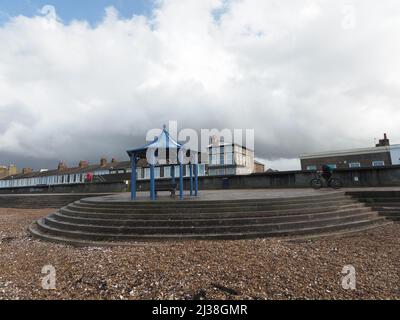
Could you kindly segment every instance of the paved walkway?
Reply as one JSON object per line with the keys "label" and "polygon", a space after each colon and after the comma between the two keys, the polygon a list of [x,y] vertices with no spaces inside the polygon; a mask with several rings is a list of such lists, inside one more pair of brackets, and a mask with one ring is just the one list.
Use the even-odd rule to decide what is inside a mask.
{"label": "paved walkway", "polygon": [[[198,197],[190,197],[189,192],[185,191],[185,195],[184,200],[188,201],[192,200],[197,201],[232,200],[259,199],[292,198],[297,197],[317,196],[320,195],[336,193],[342,193],[342,191],[336,191],[328,189],[324,190],[302,189],[244,189],[242,190],[238,189],[236,190],[208,190],[200,191]],[[130,201],[130,193],[124,193],[102,197],[108,201]],[[162,201],[174,201],[179,200],[179,195],[172,199],[169,192],[159,192],[157,200]],[[150,201],[149,192],[139,192],[137,195],[137,201]],[[93,200],[100,198],[96,197]]]}
{"label": "paved walkway", "polygon": [[[284,198],[313,196],[350,191],[400,191],[400,187],[376,187],[372,188],[344,188],[337,191],[326,188],[319,190],[314,190],[310,188],[301,188],[261,189],[242,189],[220,190],[201,190],[199,193],[199,197],[190,197],[189,192],[185,190],[185,200],[207,201],[218,200],[229,200],[252,199],[263,199]],[[110,193],[100,193],[96,194],[80,193],[50,193],[48,194],[0,194],[0,198],[13,196],[18,197],[31,197],[54,196],[66,196],[70,195],[95,196],[102,197],[107,196],[108,201],[130,201],[130,193],[121,193],[110,195]],[[163,201],[175,200],[179,199],[179,195],[175,198],[171,198],[169,192],[158,192],[158,200]],[[137,192],[137,201],[150,201],[149,192]]]}

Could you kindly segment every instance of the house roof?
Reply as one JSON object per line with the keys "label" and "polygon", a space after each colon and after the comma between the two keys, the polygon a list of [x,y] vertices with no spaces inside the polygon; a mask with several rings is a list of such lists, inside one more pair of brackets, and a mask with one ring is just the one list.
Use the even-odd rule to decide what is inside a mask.
{"label": "house roof", "polygon": [[41,172],[37,171],[26,173],[21,173],[1,178],[0,180],[20,179],[24,179],[42,177],[54,176],[72,174],[83,174],[96,171],[103,170],[116,170],[128,168],[130,167],[130,161],[117,162],[115,161],[102,166],[99,164],[94,164],[83,167],[75,167],[60,169],[55,169]]}
{"label": "house roof", "polygon": [[386,153],[385,152],[389,153],[392,148],[397,146],[395,145],[391,146],[373,147],[367,148],[363,148],[353,149],[343,150],[331,151],[312,153],[304,154],[300,155],[300,160],[319,158],[338,156],[360,155],[363,154]]}

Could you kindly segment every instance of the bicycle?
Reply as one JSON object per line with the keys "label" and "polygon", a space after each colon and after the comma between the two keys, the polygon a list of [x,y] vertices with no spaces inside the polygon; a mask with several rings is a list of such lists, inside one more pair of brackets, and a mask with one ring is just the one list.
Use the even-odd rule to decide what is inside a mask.
{"label": "bicycle", "polygon": [[317,189],[315,190],[320,189],[323,187],[324,183],[325,180],[327,184],[327,187],[331,187],[331,188],[336,190],[341,188],[342,186],[342,182],[337,178],[331,177],[327,182],[326,179],[322,176],[322,172],[321,171],[317,171],[316,173],[317,177],[313,178],[310,183],[312,188]]}

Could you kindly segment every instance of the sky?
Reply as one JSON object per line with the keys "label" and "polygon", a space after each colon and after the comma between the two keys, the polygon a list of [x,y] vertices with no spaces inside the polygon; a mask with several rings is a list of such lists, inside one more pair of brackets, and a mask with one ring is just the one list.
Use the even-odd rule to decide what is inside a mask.
{"label": "sky", "polygon": [[0,0],[0,165],[14,163],[21,167],[54,168],[61,159],[71,166],[82,160],[97,162],[102,156],[126,159],[125,150],[145,144],[146,131],[153,128],[159,128],[170,120],[177,120],[180,128],[255,129],[255,155],[273,169],[286,170],[299,168],[298,156],[302,153],[370,146],[386,132],[393,143],[400,143],[400,41],[400,7],[397,0],[290,0],[194,0],[116,1],[92,0],[78,1]]}
{"label": "sky", "polygon": [[113,6],[119,11],[121,17],[130,18],[134,15],[149,15],[154,7],[154,2],[151,0],[100,0],[52,0],[0,0],[0,23],[5,23],[11,18],[19,15],[23,15],[28,17],[32,17],[40,13],[42,8],[47,5],[55,7],[60,19],[66,23],[69,23],[74,20],[84,20],[89,22],[90,24],[95,25],[102,21],[104,14],[104,10],[106,7]]}

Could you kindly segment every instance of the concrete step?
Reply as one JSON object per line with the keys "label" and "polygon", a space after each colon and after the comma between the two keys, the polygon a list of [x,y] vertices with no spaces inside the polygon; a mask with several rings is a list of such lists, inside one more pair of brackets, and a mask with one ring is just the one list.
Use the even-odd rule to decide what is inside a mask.
{"label": "concrete step", "polygon": [[[36,238],[46,241],[79,247],[87,247],[100,246],[104,247],[125,246],[147,246],[150,241],[161,246],[167,245],[166,240],[172,240],[176,241],[183,240],[197,240],[192,238],[182,237],[175,238],[171,237],[166,238],[164,237],[157,238],[153,236],[152,238],[129,239],[99,240],[76,239],[69,236],[61,236],[39,230],[37,223],[35,222],[29,226],[30,233]],[[366,223],[353,224],[344,229],[340,228],[336,230],[333,228],[328,229],[312,230],[316,232],[310,232],[302,234],[297,234],[293,233],[286,236],[280,235],[274,235],[282,237],[283,240],[288,241],[306,241],[329,237],[330,238],[336,237],[351,236],[377,228],[392,224],[392,222],[378,219],[376,222],[370,221]],[[219,240],[237,240],[246,239],[239,235],[230,234],[232,235],[223,235],[219,238],[207,238],[197,239],[206,241]],[[263,235],[254,235],[253,237],[247,236],[247,239],[256,238],[263,238],[267,236]]]}
{"label": "concrete step", "polygon": [[121,208],[132,208],[136,209],[143,208],[145,209],[150,208],[181,208],[217,206],[217,207],[226,206],[247,206],[253,204],[297,204],[314,203],[312,202],[320,203],[326,201],[353,200],[352,197],[345,196],[343,192],[334,192],[333,194],[309,197],[276,198],[268,199],[269,198],[261,199],[226,200],[201,200],[165,201],[161,200],[155,201],[141,201],[133,202],[127,201],[123,202],[113,201],[104,201],[97,198],[87,199],[81,199],[74,204],[84,207],[97,207],[112,208],[116,209]]}
{"label": "concrete step", "polygon": [[400,204],[400,198],[375,198],[371,199],[361,199],[358,201],[363,202],[369,204],[379,204],[379,205],[384,203],[388,203],[399,206]]}
{"label": "concrete step", "polygon": [[345,230],[365,228],[388,221],[369,206],[339,192],[335,192],[321,196],[314,196],[280,199],[252,199],[228,201],[191,201],[123,202],[115,203],[109,198],[99,198],[83,199],[70,204],[45,218],[39,220],[31,226],[32,234],[42,238],[66,243],[107,242],[151,241],[166,240],[195,239],[213,240],[220,239],[243,239],[274,236],[305,236],[322,233],[341,232]]}
{"label": "concrete step", "polygon": [[194,225],[184,226],[164,226],[154,225],[141,227],[136,225],[132,226],[127,225],[123,226],[78,224],[59,221],[50,216],[42,220],[45,225],[64,230],[76,230],[87,232],[108,234],[138,234],[142,235],[155,234],[192,234],[234,233],[267,232],[276,230],[287,229],[295,229],[317,227],[327,226],[334,224],[346,223],[376,218],[378,214],[369,212],[350,215],[303,221],[266,223],[265,224],[253,223],[242,225],[204,225],[198,226]]}
{"label": "concrete step", "polygon": [[374,203],[372,204],[364,204],[367,206],[374,208],[391,208],[395,210],[398,209],[400,209],[400,203]]}
{"label": "concrete step", "polygon": [[166,206],[164,207],[151,207],[153,206],[136,208],[120,208],[104,207],[100,204],[96,207],[84,207],[76,203],[68,205],[67,209],[79,212],[113,213],[153,213],[155,214],[160,213],[165,213],[169,214],[172,211],[176,213],[183,213],[222,212],[236,212],[245,211],[247,212],[265,210],[284,210],[291,209],[316,208],[349,205],[357,203],[356,201],[350,199],[346,200],[336,201],[338,200],[308,203],[284,203],[280,204],[258,203],[249,204],[245,206],[222,205],[220,206],[215,205],[211,206],[202,206],[199,203],[197,206],[185,207]]}
{"label": "concrete step", "polygon": [[112,244],[113,241],[155,241],[200,239],[201,240],[224,240],[247,239],[270,237],[288,237],[321,234],[351,230],[355,231],[370,226],[387,225],[385,218],[373,218],[354,222],[335,224],[325,226],[287,230],[277,230],[266,232],[232,233],[232,232],[223,234],[219,233],[209,234],[171,234],[167,235],[163,234],[139,235],[135,234],[106,234],[85,232],[77,231],[63,230],[44,225],[41,220],[31,225],[30,230],[33,235],[45,240],[80,245],[87,243],[92,244],[101,245],[101,241],[106,241],[107,244]]}
{"label": "concrete step", "polygon": [[149,213],[140,213],[129,211],[128,212],[120,211],[116,213],[82,212],[77,209],[73,210],[68,207],[61,208],[59,212],[67,216],[75,217],[107,219],[127,219],[128,217],[138,219],[148,220],[177,219],[214,218],[218,219],[229,218],[265,217],[271,216],[288,215],[308,214],[330,212],[341,210],[348,210],[359,209],[363,210],[367,209],[371,210],[371,208],[366,207],[362,204],[356,203],[347,205],[325,207],[319,208],[320,207],[310,208],[306,207],[301,209],[291,209],[281,210],[277,209],[271,210],[247,211],[246,210],[229,212],[213,212],[205,210],[199,213],[187,212],[178,213],[174,211],[169,213],[165,212],[161,213],[147,212]]}
{"label": "concrete step", "polygon": [[360,199],[361,198],[400,198],[400,190],[380,190],[370,191],[366,190],[364,191],[348,191],[344,194],[349,195]]}
{"label": "concrete step", "polygon": [[380,216],[387,218],[388,220],[395,221],[400,221],[400,211],[383,210],[379,210],[381,211],[378,211]]}
{"label": "concrete step", "polygon": [[126,216],[122,218],[118,218],[108,217],[107,219],[99,218],[64,215],[62,212],[57,212],[51,215],[52,218],[61,222],[66,222],[80,224],[86,224],[111,226],[189,226],[212,225],[218,226],[225,225],[235,225],[284,222],[293,221],[304,221],[322,218],[340,217],[345,216],[363,213],[370,213],[372,212],[370,208],[354,208],[356,209],[336,210],[337,211],[308,214],[261,216],[254,216],[250,215],[241,217],[229,217],[217,215],[210,215],[206,217],[202,217],[198,216],[192,219],[182,219],[178,216],[173,218],[169,217],[160,217],[164,219],[141,219],[134,216]]}

